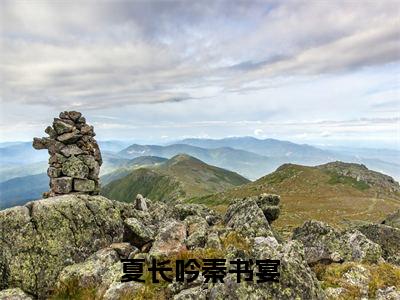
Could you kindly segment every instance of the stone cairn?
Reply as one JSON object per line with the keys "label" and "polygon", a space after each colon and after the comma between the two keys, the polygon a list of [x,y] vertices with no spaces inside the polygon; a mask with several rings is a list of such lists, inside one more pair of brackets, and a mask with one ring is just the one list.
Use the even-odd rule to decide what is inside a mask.
{"label": "stone cairn", "polygon": [[94,195],[98,194],[100,189],[99,178],[99,173],[102,162],[101,153],[98,144],[94,138],[95,134],[92,126],[87,124],[85,119],[80,112],[72,111],[60,112],[59,118],[54,118],[53,126],[49,126],[44,130],[50,137],[36,138],[33,139],[33,148],[38,150],[43,149],[47,149],[50,156],[49,161],[49,166],[47,173],[50,178],[50,191],[43,194],[43,197],[49,197],[76,192]]}

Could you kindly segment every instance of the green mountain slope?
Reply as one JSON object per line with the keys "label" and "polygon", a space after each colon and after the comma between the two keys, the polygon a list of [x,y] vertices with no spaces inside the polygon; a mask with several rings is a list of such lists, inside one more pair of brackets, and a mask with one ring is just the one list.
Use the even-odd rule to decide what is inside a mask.
{"label": "green mountain slope", "polygon": [[212,195],[190,199],[189,202],[206,204],[223,210],[232,199],[256,195],[263,193],[273,193],[281,195],[282,215],[275,225],[286,231],[301,224],[307,219],[316,219],[340,226],[345,225],[347,220],[355,220],[378,221],[385,215],[400,207],[400,185],[389,176],[369,170],[363,165],[336,162],[315,167],[287,164],[281,166],[274,172],[251,183]]}
{"label": "green mountain slope", "polygon": [[132,201],[137,194],[140,193],[154,200],[166,201],[194,197],[218,192],[240,185],[250,182],[245,178],[236,173],[213,166],[207,164],[191,156],[182,154],[175,156],[161,165],[142,168],[133,171],[128,175],[112,182],[106,185],[102,190],[102,194],[110,198],[122,201]]}
{"label": "green mountain slope", "polygon": [[125,176],[129,175],[132,170],[143,167],[157,165],[162,163],[166,161],[167,159],[159,157],[153,156],[142,156],[133,159],[124,161],[125,162],[121,164],[113,171],[101,176],[101,183],[103,186],[109,183]]}
{"label": "green mountain slope", "polygon": [[250,179],[255,179],[265,174],[273,171],[276,167],[280,165],[279,162],[270,160],[269,158],[252,152],[225,147],[212,149],[206,149],[204,148],[181,144],[175,144],[167,146],[149,145],[142,145],[134,144],[118,153],[121,157],[130,158],[134,158],[140,156],[147,156],[149,155],[169,158],[182,153],[192,156],[208,164],[216,166],[236,172]]}

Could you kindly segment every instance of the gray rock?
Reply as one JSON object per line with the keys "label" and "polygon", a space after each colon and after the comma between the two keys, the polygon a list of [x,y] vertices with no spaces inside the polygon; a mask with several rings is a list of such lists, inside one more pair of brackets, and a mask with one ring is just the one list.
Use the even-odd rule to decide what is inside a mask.
{"label": "gray rock", "polygon": [[270,194],[265,194],[265,193],[260,195],[256,201],[258,205],[262,210],[265,216],[269,223],[270,223],[278,218],[280,214],[280,209],[279,205],[280,201],[280,197],[278,195]]}
{"label": "gray rock", "polygon": [[184,221],[186,225],[187,231],[188,236],[185,243],[188,248],[191,249],[198,248],[202,248],[205,246],[207,239],[207,233],[209,229],[209,225],[205,219],[199,216],[188,216]]}
{"label": "gray rock", "polygon": [[185,224],[175,220],[170,220],[161,225],[161,229],[157,235],[150,251],[150,254],[154,256],[167,256],[174,255],[178,253],[187,249],[184,243],[186,236],[186,228]]}
{"label": "gray rock", "polygon": [[47,149],[47,144],[45,139],[43,138],[36,138],[36,136],[33,140],[33,144],[32,145],[34,149],[39,150],[43,149]]}
{"label": "gray rock", "polygon": [[140,248],[141,247],[145,244],[153,240],[154,240],[154,232],[150,228],[146,226],[136,218],[127,218],[124,222],[125,229],[124,236],[124,241],[131,243],[131,244]]}
{"label": "gray rock", "polygon": [[52,167],[53,166],[61,167],[64,162],[65,162],[67,158],[61,154],[57,153],[56,153],[49,157],[49,163]]}
{"label": "gray rock", "polygon": [[86,121],[85,117],[81,116],[76,122],[82,124],[86,123]]}
{"label": "gray rock", "polygon": [[376,300],[399,300],[400,298],[400,291],[397,290],[396,287],[392,286],[384,288],[381,289],[378,289],[376,295]]}
{"label": "gray rock", "polygon": [[49,126],[45,129],[45,133],[47,133],[51,139],[55,139],[57,136],[57,132],[52,128],[54,127]]}
{"label": "gray rock", "polygon": [[[50,154],[48,174],[50,178],[50,191],[43,193],[43,197],[50,197],[60,193],[78,192],[92,195],[99,194],[100,190],[99,174],[102,161],[100,150],[98,145],[94,137],[93,126],[87,125],[80,112],[72,111],[65,111],[60,113],[60,119],[54,118],[53,127],[49,126],[45,130],[50,136],[50,138],[45,137],[41,138],[34,138],[32,146],[36,149],[48,149],[48,153]],[[68,184],[63,184],[66,179],[60,179],[59,182],[51,179],[65,176],[77,179],[70,190]],[[79,129],[83,129],[83,133]]]}
{"label": "gray rock", "polygon": [[46,298],[53,287],[59,274],[64,267],[73,263],[79,263],[98,250],[114,243],[122,242],[124,227],[123,228],[122,210],[127,210],[130,205],[117,203],[100,196],[76,195],[65,195],[31,202],[23,206],[19,206],[0,211],[0,273],[2,280],[0,280],[0,289],[10,286],[18,287],[30,294],[42,298]]}
{"label": "gray rock", "polygon": [[99,298],[110,288],[111,284],[120,280],[122,275],[122,264],[119,260],[119,256],[115,250],[110,248],[105,248],[98,251],[85,260],[84,262],[71,265],[64,268],[60,274],[56,285],[59,287],[67,286],[71,283],[75,283],[74,289],[90,288],[94,290],[97,298]]}
{"label": "gray rock", "polygon": [[81,127],[80,132],[85,135],[88,135],[93,136],[94,134],[93,126],[91,126],[86,124]]}
{"label": "gray rock", "polygon": [[64,144],[58,141],[53,141],[49,144],[48,149],[48,153],[51,155],[53,155],[57,153],[60,153],[61,151],[65,146]]}
{"label": "gray rock", "polygon": [[344,281],[345,281],[348,286],[352,286],[354,288],[358,289],[360,297],[363,298],[368,298],[368,290],[370,279],[370,272],[364,267],[360,265],[356,265],[354,266],[353,266],[343,274]]}
{"label": "gray rock", "polygon": [[81,118],[82,114],[80,112],[74,111],[71,111],[67,112],[67,113],[70,119],[76,122],[77,121]]}
{"label": "gray rock", "polygon": [[137,250],[137,248],[128,243],[122,242],[124,243],[113,243],[108,247],[116,251],[121,259],[123,259],[128,258],[131,253]]}
{"label": "gray rock", "polygon": [[75,178],[74,181],[73,188],[75,191],[82,192],[90,192],[95,191],[95,181],[87,179],[81,179]]}
{"label": "gray rock", "polygon": [[28,295],[23,291],[19,288],[11,288],[9,289],[8,289],[0,291],[0,300],[32,300],[33,298]]}
{"label": "gray rock", "polygon": [[69,117],[68,112],[66,111],[62,112],[60,112],[59,117],[60,119],[67,120],[71,120]]}
{"label": "gray rock", "polygon": [[67,194],[71,192],[73,187],[73,179],[70,177],[61,177],[57,178],[52,178],[51,181],[52,191],[58,194]]}
{"label": "gray rock", "polygon": [[382,224],[400,229],[400,209],[395,212],[387,216],[385,220],[382,223]]}
{"label": "gray rock", "polygon": [[92,169],[99,166],[98,165],[98,164],[93,156],[89,155],[80,155],[78,158],[86,165],[90,168],[88,169]]}
{"label": "gray rock", "polygon": [[310,220],[304,223],[303,226],[296,228],[293,233],[292,238],[300,241],[304,244],[307,262],[310,264],[314,264],[320,262],[332,262],[355,261],[373,262],[375,263],[382,260],[382,251],[379,245],[371,241],[364,235],[360,232],[356,230],[349,230],[341,232],[322,222]]}
{"label": "gray rock", "polygon": [[214,232],[208,234],[206,244],[206,248],[219,249],[217,250],[222,249],[222,246],[221,241],[218,235],[218,233]]}
{"label": "gray rock", "polygon": [[69,132],[71,132],[74,128],[74,126],[70,124],[67,123],[70,123],[65,120],[55,119],[53,123],[53,127],[54,129],[59,135],[62,134]]}
{"label": "gray rock", "polygon": [[74,156],[72,156],[66,160],[62,167],[62,170],[63,174],[70,177],[83,179],[87,178],[89,173],[89,169],[81,160]]}
{"label": "gray rock", "polygon": [[272,252],[268,251],[260,253],[257,259],[279,259],[281,263],[279,270],[280,274],[279,283],[262,283],[256,284],[243,281],[239,283],[236,282],[236,277],[231,274],[224,278],[224,282],[213,285],[209,284],[208,289],[207,299],[281,299],[285,300],[300,299],[326,299],[325,294],[320,285],[317,279],[305,261],[302,245],[296,241],[292,241],[288,243],[280,246]]}
{"label": "gray rock", "polygon": [[273,236],[273,233],[266,218],[265,217],[263,212],[257,204],[254,198],[246,198],[242,200],[236,200],[229,206],[224,218],[226,226],[234,229],[239,232],[245,236],[253,237],[260,236]]}
{"label": "gray rock", "polygon": [[140,283],[136,282],[113,282],[109,287],[102,298],[102,300],[108,300],[123,299],[129,295],[133,295],[144,286]]}
{"label": "gray rock", "polygon": [[381,224],[368,224],[356,228],[363,233],[367,238],[376,243],[379,244],[382,249],[384,259],[389,262],[400,266],[400,229],[393,227]]}
{"label": "gray rock", "polygon": [[93,169],[90,169],[89,172],[88,178],[98,181],[99,177],[100,170],[100,166],[98,162],[96,160],[96,164],[95,162]]}
{"label": "gray rock", "polygon": [[205,300],[207,299],[206,294],[207,296],[207,291],[203,289],[199,286],[200,287],[195,287],[183,290],[178,294],[174,296],[173,300]]}
{"label": "gray rock", "polygon": [[136,197],[135,202],[135,208],[142,211],[146,211],[148,210],[146,202],[146,199],[140,194],[139,193]]}
{"label": "gray rock", "polygon": [[74,130],[76,131],[69,132],[62,134],[57,137],[57,140],[65,144],[71,144],[76,142],[83,136],[78,132],[80,131]]}
{"label": "gray rock", "polygon": [[66,157],[70,157],[72,155],[79,155],[83,153],[83,152],[77,145],[73,144],[72,145],[68,145],[64,147],[60,150],[61,154],[62,154]]}
{"label": "gray rock", "polygon": [[62,173],[60,168],[50,167],[49,167],[47,171],[48,176],[52,178],[56,178],[62,175],[60,174]]}

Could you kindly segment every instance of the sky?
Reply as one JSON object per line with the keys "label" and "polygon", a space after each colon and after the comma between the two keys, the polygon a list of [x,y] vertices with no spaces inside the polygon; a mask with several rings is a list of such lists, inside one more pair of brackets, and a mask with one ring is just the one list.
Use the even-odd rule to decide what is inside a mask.
{"label": "sky", "polygon": [[340,145],[400,149],[400,5],[398,1],[255,1],[36,1],[4,1],[0,1],[0,54],[0,141],[31,140],[33,136],[44,136],[43,130],[61,110],[80,110],[95,128],[98,140],[125,139],[153,143],[161,143],[189,137],[217,138],[235,136],[252,136],[260,138],[274,138],[323,146]]}

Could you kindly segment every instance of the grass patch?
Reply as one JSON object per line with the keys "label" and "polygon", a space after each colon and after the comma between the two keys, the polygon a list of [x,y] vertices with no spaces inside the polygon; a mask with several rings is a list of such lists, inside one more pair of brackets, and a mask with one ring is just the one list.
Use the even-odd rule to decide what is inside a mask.
{"label": "grass patch", "polygon": [[369,189],[371,187],[364,181],[360,180],[358,181],[354,178],[347,176],[342,175],[335,172],[329,171],[330,179],[328,180],[328,184],[334,185],[338,184],[342,184],[350,186],[362,191]]}
{"label": "grass patch", "polygon": [[82,287],[80,284],[79,279],[76,278],[67,282],[63,283],[53,291],[52,296],[48,299],[55,300],[62,300],[66,299],[75,300],[89,300],[100,299],[96,294],[97,292],[96,287],[92,286]]}
{"label": "grass patch", "polygon": [[[360,299],[361,295],[359,288],[357,286],[351,285],[343,278],[343,275],[353,267],[358,264],[350,262],[349,263],[325,265],[323,264],[318,264],[312,267],[319,281],[322,281],[322,288],[325,289],[330,287],[335,288],[341,287],[345,289],[338,299]],[[368,293],[368,298],[375,299],[376,295],[378,289],[394,286],[398,289],[400,288],[400,267],[387,263],[382,263],[378,264],[359,264],[368,270],[369,274]]]}

